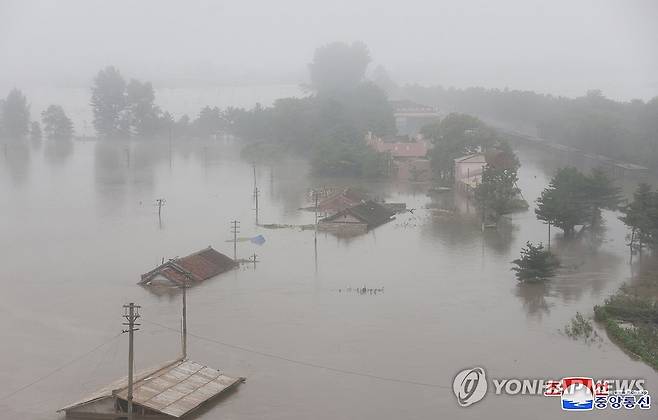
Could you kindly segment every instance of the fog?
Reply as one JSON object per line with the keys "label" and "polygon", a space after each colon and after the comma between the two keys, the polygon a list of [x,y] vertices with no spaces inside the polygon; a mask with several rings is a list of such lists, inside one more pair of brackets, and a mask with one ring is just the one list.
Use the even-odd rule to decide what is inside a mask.
{"label": "fog", "polygon": [[130,76],[153,81],[156,86],[181,87],[225,84],[301,84],[307,79],[307,65],[315,47],[334,41],[362,41],[369,46],[374,65],[382,64],[398,83],[440,84],[446,86],[528,89],[573,97],[595,88],[614,99],[649,98],[658,94],[657,4],[652,0],[632,1],[513,0],[504,2],[480,1],[410,0],[404,2],[283,0],[279,1],[92,1],[88,0],[36,1],[0,0],[0,88],[3,92],[14,86],[26,89],[45,86],[87,87],[97,70],[111,63]]}

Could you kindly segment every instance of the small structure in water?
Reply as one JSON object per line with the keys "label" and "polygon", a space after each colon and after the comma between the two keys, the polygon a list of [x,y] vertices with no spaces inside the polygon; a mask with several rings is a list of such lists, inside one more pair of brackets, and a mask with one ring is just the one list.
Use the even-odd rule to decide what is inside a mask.
{"label": "small structure in water", "polygon": [[383,205],[373,201],[367,201],[345,209],[321,220],[318,224],[318,230],[329,232],[342,236],[349,236],[361,234],[380,225],[392,220],[395,212]]}
{"label": "small structure in water", "polygon": [[329,195],[318,202],[317,209],[318,212],[329,214],[333,214],[354,206],[368,200],[369,199],[368,195],[361,191],[352,187],[348,187],[340,190]]}
{"label": "small structure in water", "polygon": [[[203,404],[245,381],[245,379],[226,376],[217,370],[192,361],[181,358],[136,374],[134,380],[134,391],[133,398],[134,412],[138,418],[146,418],[162,419],[183,417],[198,408]],[[73,418],[118,419],[126,417],[128,376],[116,381],[77,402],[68,405],[58,410]]]}
{"label": "small structure in water", "polygon": [[184,284],[195,284],[209,279],[236,267],[238,263],[229,257],[215,250],[210,246],[207,248],[182,258],[176,258],[165,262],[151,271],[141,275],[141,280],[138,284],[149,286],[174,286],[178,287]]}

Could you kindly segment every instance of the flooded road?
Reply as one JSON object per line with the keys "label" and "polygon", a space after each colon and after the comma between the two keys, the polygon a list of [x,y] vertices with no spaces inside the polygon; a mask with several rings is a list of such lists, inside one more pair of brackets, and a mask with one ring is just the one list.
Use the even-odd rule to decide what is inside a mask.
{"label": "flooded road", "polygon": [[[348,240],[318,233],[316,247],[313,232],[294,229],[272,230],[254,226],[252,165],[239,159],[238,146],[216,142],[175,145],[170,154],[167,144],[138,143],[126,144],[84,143],[53,145],[46,142],[39,147],[9,147],[0,157],[0,249],[2,264],[0,303],[0,399],[0,418],[40,420],[62,418],[55,410],[126,374],[127,337],[121,335],[122,305],[131,301],[142,305],[142,327],[136,334],[136,365],[138,370],[172,359],[179,354],[180,294],[157,294],[136,285],[139,275],[155,267],[164,258],[183,256],[209,245],[231,256],[230,220],[241,221],[240,237],[265,236],[264,245],[238,242],[238,257],[258,256],[259,264],[234,270],[188,290],[189,357],[235,376],[247,376],[245,385],[197,414],[199,419],[466,419],[553,418],[564,414],[555,398],[488,395],[485,400],[468,408],[459,408],[451,389],[454,375],[466,367],[483,366],[490,378],[559,378],[576,374],[601,378],[645,378],[652,395],[658,394],[658,375],[645,364],[631,359],[606,338],[592,345],[570,339],[559,332],[577,311],[590,315],[593,308],[630,276],[624,239],[625,230],[614,214],[606,214],[607,237],[599,249],[553,242],[569,270],[546,285],[518,286],[509,265],[526,241],[546,241],[546,227],[536,220],[532,209],[512,216],[504,229],[482,233],[473,219],[448,217],[426,207],[465,206],[452,198],[433,200],[424,194],[428,186],[310,178],[306,163],[296,160],[257,168],[261,223],[312,224],[314,214],[301,212],[312,187],[342,184],[367,187],[373,194],[417,209],[365,235]],[[537,152],[521,151],[520,186],[527,201],[533,202],[547,183],[552,169]],[[655,418],[655,410],[607,410],[594,413],[600,418]],[[351,289],[362,287],[384,289],[378,294],[358,294]],[[159,222],[155,204],[157,198],[167,199]],[[91,354],[79,357],[101,343],[107,343]]]}

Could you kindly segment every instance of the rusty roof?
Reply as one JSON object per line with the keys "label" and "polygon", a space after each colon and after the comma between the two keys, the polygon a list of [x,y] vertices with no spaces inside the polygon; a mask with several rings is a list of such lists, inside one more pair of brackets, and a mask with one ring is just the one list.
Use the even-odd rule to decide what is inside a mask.
{"label": "rusty roof", "polygon": [[236,266],[236,262],[229,257],[215,250],[211,247],[207,248],[184,257],[170,260],[141,276],[140,284],[147,284],[157,275],[161,275],[172,282],[181,284],[185,282],[188,277],[191,282],[198,282],[206,280],[231,269]]}
{"label": "rusty roof", "polygon": [[[172,417],[177,418],[184,416],[212,398],[244,381],[244,378],[235,378],[224,375],[217,370],[193,361],[180,359],[159,367],[153,368],[136,375],[134,384],[133,403]],[[127,377],[124,377],[78,402],[67,406],[58,411],[64,411],[79,407],[103,398],[116,397],[123,400],[127,400]]]}

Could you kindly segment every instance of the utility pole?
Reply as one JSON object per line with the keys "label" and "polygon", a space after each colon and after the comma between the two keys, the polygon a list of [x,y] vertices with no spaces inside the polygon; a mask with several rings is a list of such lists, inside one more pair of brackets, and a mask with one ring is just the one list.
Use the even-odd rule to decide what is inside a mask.
{"label": "utility pole", "polygon": [[133,378],[134,356],[134,331],[140,330],[134,327],[141,325],[134,322],[140,317],[139,311],[140,307],[132,302],[123,306],[124,310],[124,318],[128,321],[122,325],[128,326],[128,329],[121,331],[124,333],[129,332],[129,352],[128,371],[127,412],[127,420],[133,420]]}
{"label": "utility pole", "polygon": [[318,215],[318,192],[315,188],[313,191],[314,204],[315,218],[315,229],[317,233]]}
{"label": "utility pole", "polygon": [[257,187],[254,189],[255,209],[255,213],[256,225],[260,224],[259,223],[259,200],[258,202],[259,194],[259,190]]}
{"label": "utility pole", "polygon": [[[187,360],[187,324],[186,307],[187,309],[186,300],[186,290],[188,287],[187,281],[185,281],[182,287],[183,289],[183,294],[182,301],[183,305],[182,312],[182,356],[183,360]],[[189,280],[189,276],[190,275],[186,274],[186,280]]]}
{"label": "utility pole", "polygon": [[551,223],[549,220],[548,225],[548,250],[550,253],[551,247]]}
{"label": "utility pole", "polygon": [[253,180],[254,182],[253,193],[255,205],[255,215],[256,225],[258,225],[259,221],[259,205],[258,200],[259,194],[259,190],[257,186],[257,184],[256,163],[254,161],[252,165],[253,167]]}
{"label": "utility pole", "polygon": [[231,223],[231,233],[233,233],[234,253],[234,261],[238,262],[237,261],[237,235],[239,232],[239,225],[240,221],[234,220]]}
{"label": "utility pole", "polygon": [[255,160],[252,164],[253,170],[254,187],[254,191],[256,190],[257,186],[256,166]]}
{"label": "utility pole", "polygon": [[161,212],[162,208],[166,202],[166,200],[162,198],[158,198],[160,199],[156,199],[156,205],[158,208],[158,215],[160,228],[162,227]]}
{"label": "utility pole", "polygon": [[169,129],[169,162],[170,170],[172,167],[172,129],[171,124],[170,122]]}

